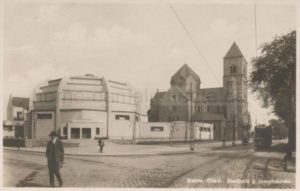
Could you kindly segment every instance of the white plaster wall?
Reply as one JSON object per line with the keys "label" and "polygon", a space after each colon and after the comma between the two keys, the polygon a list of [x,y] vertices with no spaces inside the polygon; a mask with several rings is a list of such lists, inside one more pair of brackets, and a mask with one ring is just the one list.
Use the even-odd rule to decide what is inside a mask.
{"label": "white plaster wall", "polygon": [[[139,133],[139,138],[169,138],[170,136],[170,123],[166,122],[147,122],[145,123],[141,123],[140,134]],[[163,131],[151,131],[151,127],[163,127]]]}

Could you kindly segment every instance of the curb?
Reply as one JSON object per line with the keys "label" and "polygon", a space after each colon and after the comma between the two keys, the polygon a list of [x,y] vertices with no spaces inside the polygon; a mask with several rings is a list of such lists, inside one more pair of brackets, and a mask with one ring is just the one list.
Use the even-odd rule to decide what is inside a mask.
{"label": "curb", "polygon": [[[184,151],[177,151],[175,152],[165,152],[146,154],[102,154],[104,155],[89,154],[83,155],[85,154],[76,154],[66,153],[63,155],[68,156],[81,156],[86,157],[90,156],[97,157],[132,157],[139,156],[137,157],[144,156],[161,156],[172,155],[176,155],[191,154],[196,153],[198,152]],[[3,150],[15,152],[30,153],[39,153],[37,154],[46,153],[42,151],[38,151],[22,150],[17,150],[5,148],[3,148]]]}
{"label": "curb", "polygon": [[[201,152],[203,151],[192,151],[188,150],[186,151],[171,151],[154,153],[140,154],[97,154],[78,154],[66,153],[63,155],[68,156],[79,156],[84,157],[84,156],[103,157],[132,157],[151,156],[160,156],[175,155],[192,154]],[[10,149],[15,147],[8,147],[4,148],[3,146],[3,150],[13,151],[14,152],[33,153],[46,153],[43,151],[23,150],[20,150]],[[224,149],[225,148],[221,146],[217,146],[209,149],[210,150]],[[230,148],[234,148],[231,146],[226,146],[225,149]],[[237,145],[233,147],[240,146],[242,145],[237,144]]]}

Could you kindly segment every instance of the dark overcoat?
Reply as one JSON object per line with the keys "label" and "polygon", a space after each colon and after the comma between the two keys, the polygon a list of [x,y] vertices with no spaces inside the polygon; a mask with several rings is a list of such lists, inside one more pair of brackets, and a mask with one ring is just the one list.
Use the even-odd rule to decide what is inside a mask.
{"label": "dark overcoat", "polygon": [[46,151],[46,155],[48,162],[52,162],[54,161],[58,164],[59,164],[64,161],[64,148],[63,144],[61,140],[57,138],[57,139],[54,145],[52,141],[50,141],[48,142]]}

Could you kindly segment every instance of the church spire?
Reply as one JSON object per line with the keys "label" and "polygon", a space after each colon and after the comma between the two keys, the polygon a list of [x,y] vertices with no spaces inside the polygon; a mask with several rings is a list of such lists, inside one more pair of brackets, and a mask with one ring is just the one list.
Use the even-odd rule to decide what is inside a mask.
{"label": "church spire", "polygon": [[224,58],[239,57],[243,57],[243,55],[240,50],[236,43],[234,41],[231,47],[227,53]]}

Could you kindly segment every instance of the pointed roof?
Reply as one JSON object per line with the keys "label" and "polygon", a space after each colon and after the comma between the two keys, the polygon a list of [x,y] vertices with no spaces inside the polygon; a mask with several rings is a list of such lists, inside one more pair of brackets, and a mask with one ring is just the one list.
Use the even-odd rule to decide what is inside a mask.
{"label": "pointed roof", "polygon": [[12,97],[12,105],[16,107],[21,107],[27,110],[29,110],[29,98],[19,97]]}
{"label": "pointed roof", "polygon": [[227,53],[224,58],[239,57],[243,57],[243,55],[239,48],[235,42],[234,41],[231,47]]}
{"label": "pointed roof", "polygon": [[195,78],[196,80],[197,78],[197,81],[201,82],[199,76],[186,64],[184,64],[172,77],[171,81],[180,78],[186,79],[189,76],[191,76]]}

